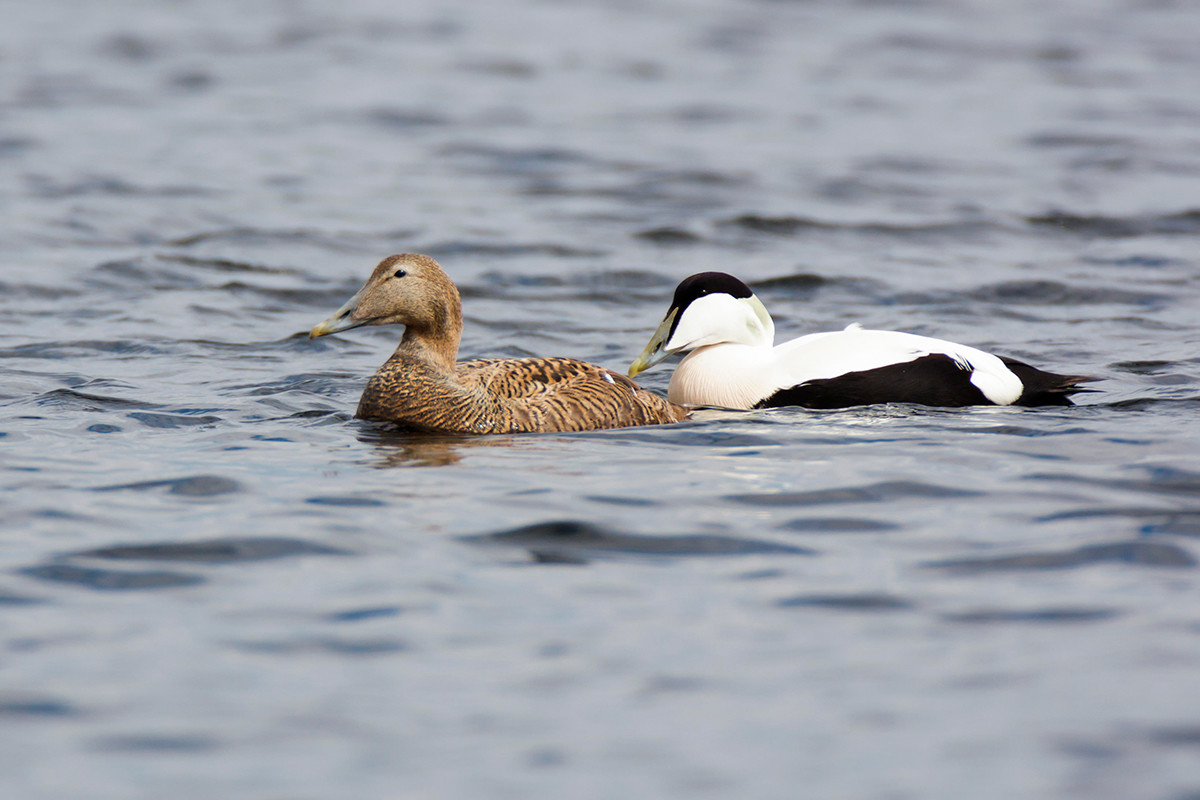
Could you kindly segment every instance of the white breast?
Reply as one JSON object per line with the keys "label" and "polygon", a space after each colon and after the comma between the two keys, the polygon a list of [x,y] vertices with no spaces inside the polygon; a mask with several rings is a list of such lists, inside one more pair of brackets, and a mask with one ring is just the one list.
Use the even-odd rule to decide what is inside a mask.
{"label": "white breast", "polygon": [[739,344],[725,343],[700,348],[688,354],[673,373],[668,390],[668,398],[677,404],[714,406],[738,409],[748,409],[780,387],[779,382],[787,380],[786,373],[779,371],[780,366],[772,348]]}

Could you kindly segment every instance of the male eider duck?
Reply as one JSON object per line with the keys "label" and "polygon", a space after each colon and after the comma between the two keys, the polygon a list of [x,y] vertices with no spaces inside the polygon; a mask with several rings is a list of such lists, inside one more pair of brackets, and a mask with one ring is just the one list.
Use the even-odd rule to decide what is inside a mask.
{"label": "male eider duck", "polygon": [[312,329],[310,339],[366,325],[404,324],[406,328],[398,348],[367,383],[355,415],[363,419],[392,422],[416,431],[480,434],[590,430],[677,422],[687,417],[687,411],[643,389],[624,375],[587,363],[565,357],[456,361],[462,327],[460,295],[454,284],[434,259],[423,255],[405,254],[384,258],[361,289],[342,308]]}
{"label": "male eider duck", "polygon": [[953,407],[976,405],[1072,405],[1069,394],[1084,390],[1076,385],[1093,378],[1049,373],[1018,361],[947,341],[907,333],[865,329],[855,323],[842,331],[814,333],[774,346],[774,323],[764,306],[745,283],[726,273],[706,272],[687,278],[678,285],[669,311],[640,356],[632,364],[628,374],[633,377],[672,354],[690,351],[671,376],[667,398],[676,404],[746,409],[786,406],[828,409],[883,403],[905,403]]}

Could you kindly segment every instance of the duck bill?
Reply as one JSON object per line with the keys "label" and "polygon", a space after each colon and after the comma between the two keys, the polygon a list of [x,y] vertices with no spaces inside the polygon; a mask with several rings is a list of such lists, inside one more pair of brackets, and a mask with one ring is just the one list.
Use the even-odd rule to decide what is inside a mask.
{"label": "duck bill", "polygon": [[336,312],[315,326],[309,333],[310,339],[347,330],[368,324],[369,319],[356,319],[353,315],[363,292],[359,292],[352,297]]}
{"label": "duck bill", "polygon": [[666,345],[672,331],[677,312],[674,308],[661,323],[642,352],[630,366],[628,373],[629,377],[634,377],[670,356],[674,351],[666,349]]}

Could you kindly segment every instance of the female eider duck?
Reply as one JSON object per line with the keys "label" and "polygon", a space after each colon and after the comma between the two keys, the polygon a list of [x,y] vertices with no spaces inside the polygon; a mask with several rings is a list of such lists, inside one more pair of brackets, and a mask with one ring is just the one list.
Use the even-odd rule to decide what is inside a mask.
{"label": "female eider duck", "polygon": [[1045,372],[1021,362],[943,340],[900,332],[865,329],[855,323],[842,331],[813,333],[773,347],[774,324],[765,307],[742,281],[725,273],[707,272],[688,277],[677,287],[670,309],[643,352],[629,368],[631,378],[674,353],[690,351],[676,369],[669,382],[668,399],[676,404],[744,409],[787,406],[827,409],[892,402],[954,407],[977,405],[1072,405],[1069,395],[1082,390],[1077,384],[1094,378]]}
{"label": "female eider duck", "polygon": [[687,411],[643,389],[624,375],[568,357],[456,361],[462,327],[460,295],[451,280],[432,257],[405,253],[383,259],[361,289],[342,308],[312,329],[310,339],[366,325],[403,324],[406,328],[398,348],[367,383],[355,415],[363,419],[392,422],[417,431],[481,434],[528,432],[578,431],[677,422],[687,417]]}

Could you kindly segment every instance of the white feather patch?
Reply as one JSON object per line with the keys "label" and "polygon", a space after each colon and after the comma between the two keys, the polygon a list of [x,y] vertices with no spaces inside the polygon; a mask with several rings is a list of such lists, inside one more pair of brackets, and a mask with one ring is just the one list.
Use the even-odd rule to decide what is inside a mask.
{"label": "white feather patch", "polygon": [[996,356],[977,349],[938,339],[899,332],[866,329],[852,324],[844,331],[810,334],[772,348],[766,345],[718,344],[699,348],[685,357],[671,378],[668,395],[670,400],[677,403],[749,408],[777,391],[810,381],[834,378],[853,372],[862,372],[911,361],[930,354],[946,354],[971,374],[970,381],[992,402],[1005,406],[1016,401],[1024,389],[1020,381]]}

